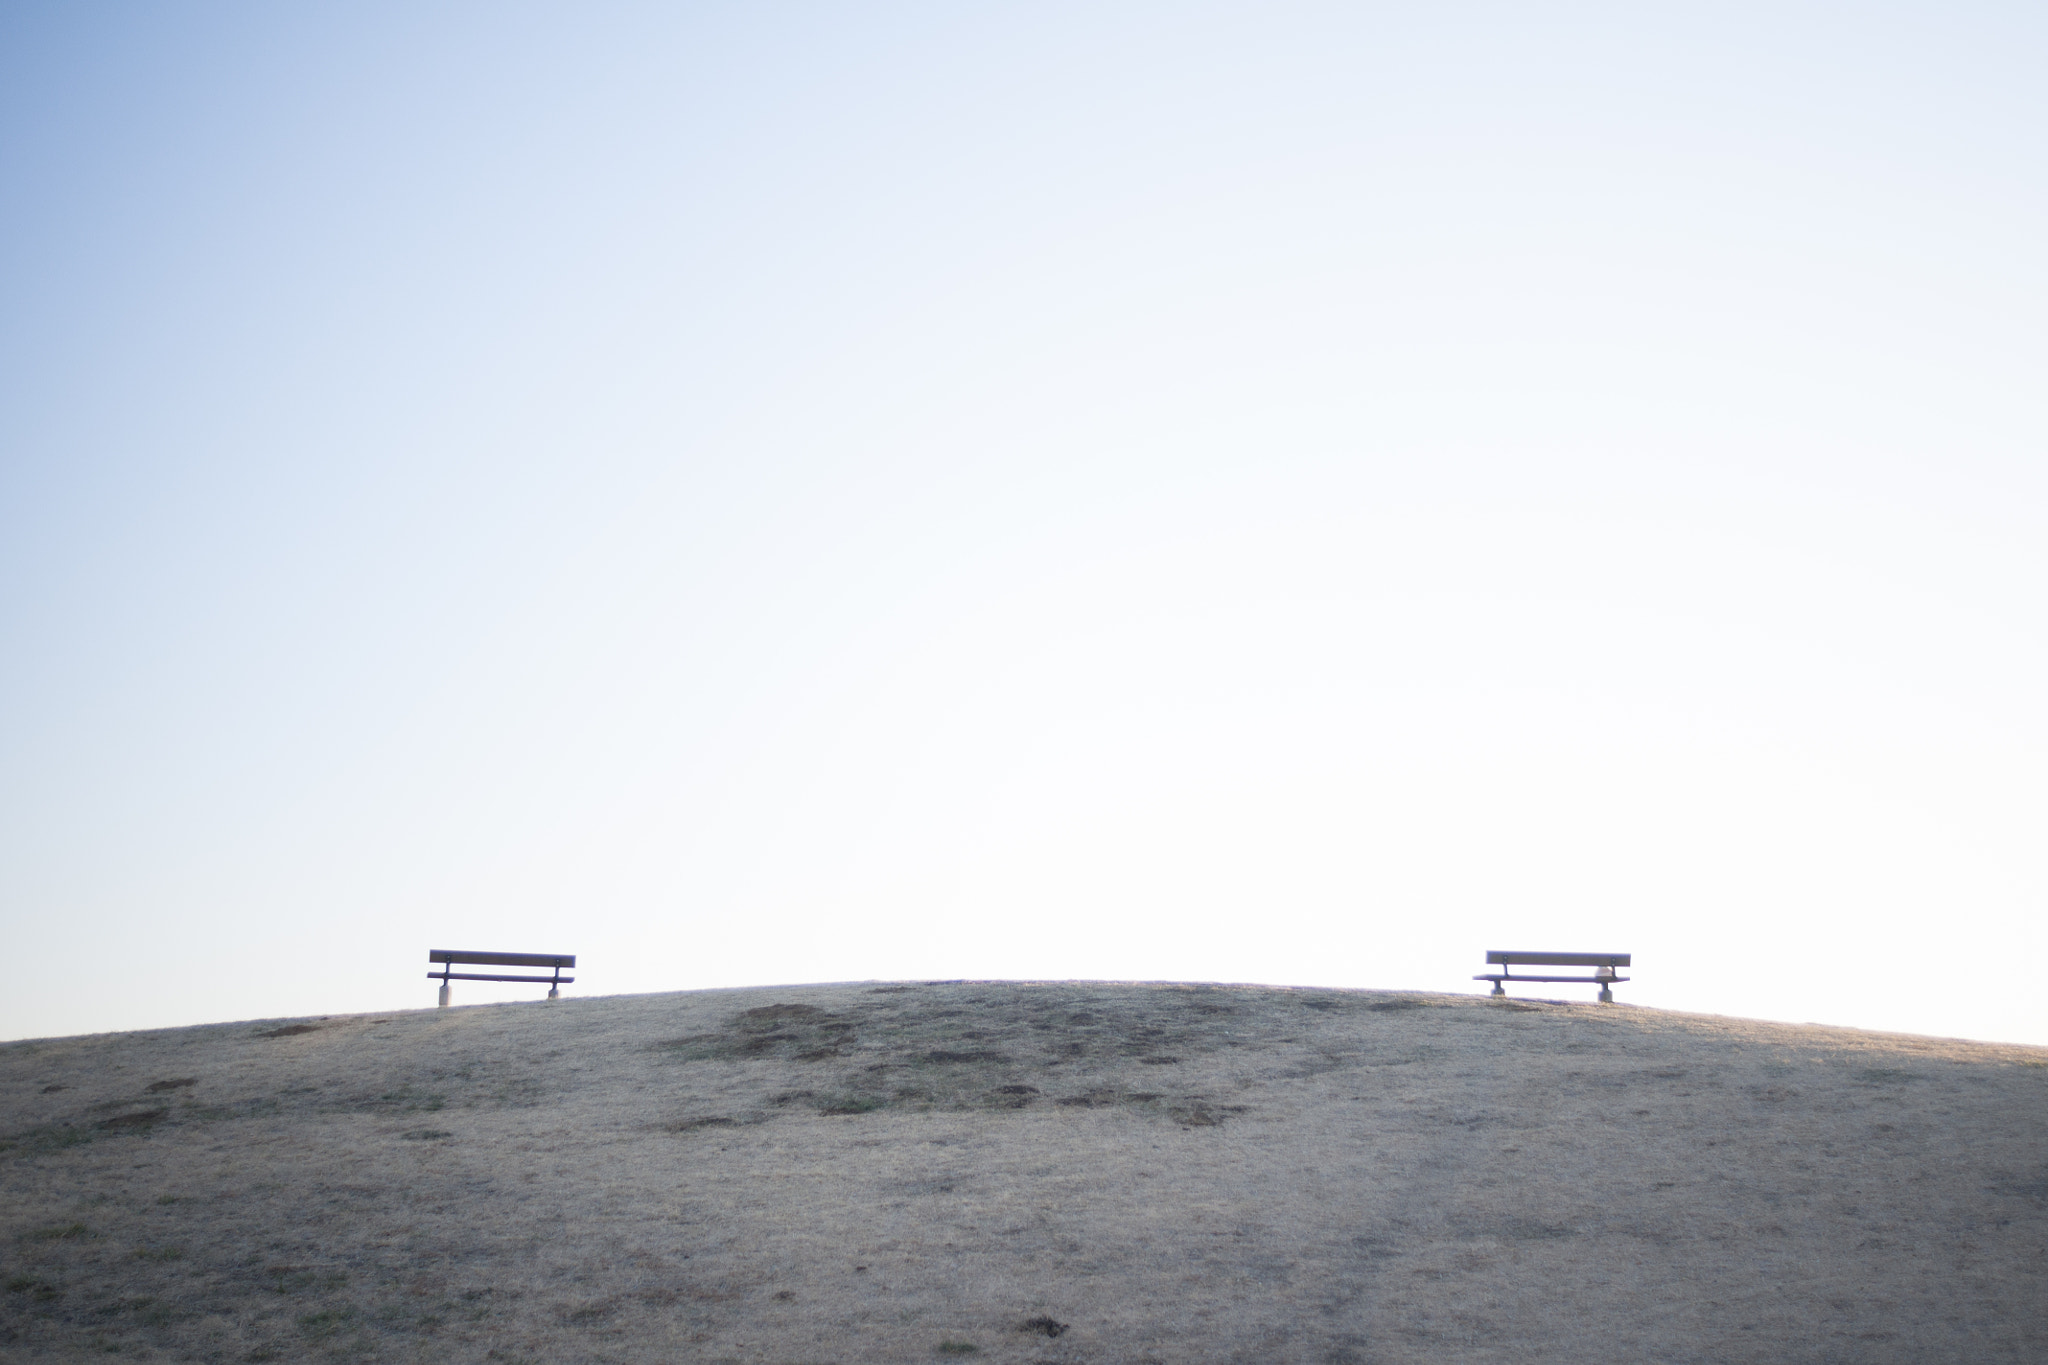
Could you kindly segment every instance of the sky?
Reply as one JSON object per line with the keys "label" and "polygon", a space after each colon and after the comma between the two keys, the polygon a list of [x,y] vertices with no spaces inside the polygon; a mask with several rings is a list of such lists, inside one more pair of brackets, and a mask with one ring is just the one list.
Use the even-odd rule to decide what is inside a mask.
{"label": "sky", "polygon": [[[0,1038],[432,1006],[429,948],[578,953],[576,995],[863,979],[1148,979],[1469,992],[1490,948],[1632,951],[1624,1003],[2047,1045],[2048,715],[2048,10],[2021,4],[618,4],[26,4],[0,8],[0,922],[10,958]],[[457,1003],[536,998],[533,988],[457,984]]]}

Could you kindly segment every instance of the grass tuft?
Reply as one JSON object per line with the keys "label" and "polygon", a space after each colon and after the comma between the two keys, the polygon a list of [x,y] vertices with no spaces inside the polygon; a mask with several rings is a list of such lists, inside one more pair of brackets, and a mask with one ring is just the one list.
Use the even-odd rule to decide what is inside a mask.
{"label": "grass tuft", "polygon": [[347,1325],[354,1317],[353,1309],[343,1307],[334,1309],[325,1309],[301,1315],[296,1320],[297,1324],[308,1336],[318,1339],[333,1335]]}
{"label": "grass tuft", "polygon": [[51,1124],[19,1132],[0,1140],[0,1153],[19,1151],[26,1155],[37,1155],[59,1151],[86,1144],[94,1140],[94,1129],[64,1124]]}
{"label": "grass tuft", "polygon": [[689,1132],[707,1128],[727,1128],[740,1126],[737,1120],[724,1116],[707,1116],[681,1120],[664,1126],[664,1131],[675,1133]]}
{"label": "grass tuft", "polygon": [[64,1291],[51,1282],[32,1276],[16,1275],[6,1279],[5,1288],[8,1293],[26,1293],[39,1302],[49,1302],[61,1297]]}
{"label": "grass tuft", "polygon": [[91,1238],[96,1235],[88,1226],[80,1221],[67,1224],[47,1226],[28,1230],[20,1234],[23,1240],[35,1241],[81,1240]]}

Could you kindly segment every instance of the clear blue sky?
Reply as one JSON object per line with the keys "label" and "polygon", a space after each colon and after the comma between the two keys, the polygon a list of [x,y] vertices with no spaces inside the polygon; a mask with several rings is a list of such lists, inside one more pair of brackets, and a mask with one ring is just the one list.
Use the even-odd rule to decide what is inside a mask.
{"label": "clear blue sky", "polygon": [[1487,947],[1633,949],[1632,1000],[1677,1008],[2044,1043],[2048,808],[2048,10],[2020,4],[20,5],[0,10],[0,911],[10,964],[0,1037],[429,1005],[428,947],[578,951],[580,994],[874,977],[1142,977],[1468,990]]}

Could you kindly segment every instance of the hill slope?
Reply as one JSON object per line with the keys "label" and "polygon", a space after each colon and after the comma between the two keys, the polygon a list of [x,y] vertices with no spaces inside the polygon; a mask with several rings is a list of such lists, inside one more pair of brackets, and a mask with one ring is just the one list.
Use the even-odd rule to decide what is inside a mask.
{"label": "hill slope", "polygon": [[2048,1051],[1583,1005],[1249,987],[947,983],[683,993],[35,1041],[2,1046],[0,1349],[10,1358],[517,1361],[1511,1361],[2042,1361],[2048,1348]]}

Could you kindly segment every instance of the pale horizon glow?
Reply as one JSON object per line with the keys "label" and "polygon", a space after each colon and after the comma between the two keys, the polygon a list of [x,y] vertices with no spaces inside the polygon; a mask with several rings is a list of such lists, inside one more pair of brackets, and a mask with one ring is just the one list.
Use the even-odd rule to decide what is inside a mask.
{"label": "pale horizon glow", "polygon": [[[1161,6],[196,5],[0,15],[0,844],[0,919],[19,973],[0,1005],[0,1039],[431,1006],[430,947],[578,953],[576,995],[863,979],[1178,979],[1471,992],[1487,948],[1633,951],[1624,1002],[1711,1013],[2048,1045],[2027,969],[2048,955],[2048,405],[2046,15],[2030,6]],[[458,982],[458,1003],[537,996]]]}

